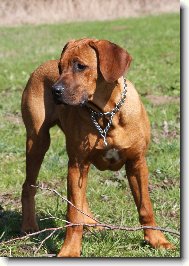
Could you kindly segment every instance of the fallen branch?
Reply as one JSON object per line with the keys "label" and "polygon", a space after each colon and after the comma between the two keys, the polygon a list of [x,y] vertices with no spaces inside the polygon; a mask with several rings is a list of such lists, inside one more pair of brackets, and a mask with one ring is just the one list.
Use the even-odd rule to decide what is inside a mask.
{"label": "fallen branch", "polygon": [[[122,226],[112,225],[104,223],[99,222],[98,220],[92,217],[76,207],[76,206],[65,197],[64,197],[58,192],[54,189],[52,189],[44,187],[35,186],[31,186],[36,187],[42,190],[47,190],[59,196],[62,200],[67,202],[68,203],[73,207],[86,216],[94,220],[97,223],[92,224],[82,223],[72,223],[68,221],[64,220],[61,220],[67,223],[63,226],[55,228],[47,228],[33,233],[27,234],[23,236],[15,238],[5,241],[1,242],[0,245],[6,245],[16,241],[20,241],[36,235],[38,235],[45,232],[52,231],[47,237],[43,239],[36,251],[33,253],[35,254],[38,252],[47,239],[48,239],[56,232],[65,228],[76,226],[97,227],[103,227],[110,230],[124,230],[130,232],[142,230],[147,229],[157,230],[169,233],[174,235],[178,237],[181,236],[179,232],[168,228],[164,228],[156,226],[142,226],[134,227]],[[52,216],[49,218],[45,218],[43,219],[48,219],[57,218]]]}
{"label": "fallen branch", "polygon": [[100,223],[93,224],[79,223],[71,223],[67,221],[65,222],[69,223],[64,226],[59,227],[55,228],[47,228],[33,233],[27,234],[24,236],[11,239],[7,241],[1,242],[0,245],[4,245],[7,244],[20,240],[28,239],[30,237],[41,234],[42,233],[50,231],[54,231],[51,234],[42,241],[42,244],[52,235],[57,231],[69,227],[77,226],[96,227],[103,227],[110,230],[124,230],[130,232],[142,230],[147,229],[157,230],[169,233],[175,235],[179,237],[180,235],[181,234],[177,231],[166,228],[151,226],[144,226],[132,227],[122,226],[112,225]]}
{"label": "fallen branch", "polygon": [[38,248],[35,250],[34,255],[37,254],[37,253],[41,248],[47,239],[48,239],[58,230],[55,230],[51,232],[47,237],[43,239]]}
{"label": "fallen branch", "polygon": [[73,207],[86,216],[92,219],[97,222],[96,224],[92,224],[78,223],[76,224],[65,221],[65,222],[69,224],[64,226],[64,227],[77,226],[98,227],[96,226],[99,226],[104,227],[108,229],[115,230],[121,230],[132,231],[136,231],[146,229],[159,230],[161,231],[170,233],[175,235],[180,236],[180,233],[177,231],[171,229],[154,226],[143,226],[133,227],[121,226],[111,225],[104,223],[99,222],[97,219],[87,214],[81,210],[79,209],[71,202],[65,197],[64,197],[58,192],[54,189],[52,189],[45,187],[36,186],[30,185],[37,188],[38,188],[42,190],[46,190],[51,192],[59,196],[62,200],[67,202],[68,203]]}
{"label": "fallen branch", "polygon": [[65,227],[59,227],[55,228],[47,228],[36,232],[30,233],[20,237],[13,238],[9,240],[1,242],[0,245],[3,245],[11,243],[16,241],[20,241],[26,239],[27,239],[33,236],[38,235],[45,232],[50,231],[57,231],[62,229]]}
{"label": "fallen branch", "polygon": [[177,231],[171,229],[159,227],[153,226],[144,226],[132,227],[122,226],[112,225],[100,223],[95,224],[77,223],[71,223],[67,225],[64,226],[67,227],[78,226],[95,227],[103,227],[107,229],[114,230],[118,230],[133,231],[137,231],[147,229],[157,230],[169,233],[175,235],[179,237],[180,235],[181,234]]}
{"label": "fallen branch", "polygon": [[31,185],[33,187],[38,188],[42,190],[46,190],[52,192],[57,195],[64,201],[65,201],[70,204],[70,205],[76,209],[81,213],[90,218],[98,223],[100,222],[95,218],[87,214],[78,208],[70,201],[65,197],[62,196],[59,192],[54,189],[49,189],[51,188],[37,186]]}

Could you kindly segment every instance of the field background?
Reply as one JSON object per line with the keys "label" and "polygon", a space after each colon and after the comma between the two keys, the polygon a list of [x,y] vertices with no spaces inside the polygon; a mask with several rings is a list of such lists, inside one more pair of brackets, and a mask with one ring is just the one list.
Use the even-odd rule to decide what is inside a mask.
{"label": "field background", "polygon": [[0,25],[8,25],[33,24],[49,23],[75,21],[103,20],[119,18],[142,16],[152,14],[159,14],[173,12],[178,12],[181,3],[177,0],[102,0],[54,0],[32,0],[32,2],[25,0],[0,0]]}
{"label": "field background", "polygon": [[[118,44],[128,50],[133,57],[133,61],[127,77],[134,83],[140,94],[145,105],[150,118],[152,129],[152,139],[147,159],[150,172],[149,181],[149,188],[158,226],[179,230],[180,226],[180,56],[180,18],[178,13],[172,13],[153,16],[149,15],[141,17],[116,19],[107,21],[57,23],[51,24],[52,20],[42,25],[34,25],[12,22],[0,27],[0,159],[0,241],[8,240],[19,235],[21,219],[21,204],[20,199],[21,189],[25,176],[25,130],[21,119],[20,106],[22,92],[31,72],[40,64],[46,60],[59,58],[62,48],[67,41],[74,38],[89,37],[107,39]],[[101,172],[92,167],[90,172],[87,192],[89,203],[94,214],[100,221],[112,224],[134,226],[138,225],[138,216],[124,171],[124,169],[114,173],[109,171]],[[180,257],[180,242],[178,238],[170,234],[166,233],[167,238],[175,245],[176,249],[171,251],[161,250],[155,250],[143,245],[143,232],[137,232],[132,233],[116,231],[90,232],[86,231],[83,238],[82,257]],[[51,146],[44,160],[38,180],[39,184],[54,188],[66,196],[67,157],[65,147],[65,140],[61,131],[56,127],[51,130]],[[47,235],[47,233],[31,238],[26,241],[17,241],[8,245],[0,245],[0,256],[11,256],[15,257],[26,256],[50,256],[57,253],[61,246],[65,231],[61,231],[46,241],[38,253],[34,254],[41,242]],[[36,196],[37,214],[40,228],[57,227],[62,225],[61,219],[65,218],[66,204],[49,192],[39,191]],[[48,219],[51,215],[57,217],[54,219]]]}

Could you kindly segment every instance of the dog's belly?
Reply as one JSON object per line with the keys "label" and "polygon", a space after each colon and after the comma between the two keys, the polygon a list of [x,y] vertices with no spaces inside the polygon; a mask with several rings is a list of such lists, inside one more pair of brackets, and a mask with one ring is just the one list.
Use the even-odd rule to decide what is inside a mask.
{"label": "dog's belly", "polygon": [[106,150],[99,150],[95,152],[91,158],[91,162],[100,170],[108,170],[117,171],[124,165],[125,161],[120,155],[119,151],[117,149],[113,148]]}

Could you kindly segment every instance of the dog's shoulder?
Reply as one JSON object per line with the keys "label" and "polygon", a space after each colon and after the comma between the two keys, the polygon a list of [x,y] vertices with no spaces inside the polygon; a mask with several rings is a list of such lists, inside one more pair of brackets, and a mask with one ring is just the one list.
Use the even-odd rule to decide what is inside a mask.
{"label": "dog's shoulder", "polygon": [[133,84],[133,83],[128,80],[127,81],[127,91],[125,105],[126,110],[127,114],[127,116],[132,117],[134,115],[138,115],[141,111],[141,104],[142,104],[140,96],[137,90]]}

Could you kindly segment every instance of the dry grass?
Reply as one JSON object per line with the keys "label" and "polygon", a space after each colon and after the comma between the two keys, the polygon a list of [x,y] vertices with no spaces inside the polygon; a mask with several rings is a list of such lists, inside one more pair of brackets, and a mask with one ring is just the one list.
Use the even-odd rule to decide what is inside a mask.
{"label": "dry grass", "polygon": [[31,24],[52,23],[70,21],[93,20],[100,20],[113,19],[121,17],[132,17],[144,15],[149,14],[154,14],[174,12],[179,12],[180,2],[177,0],[102,0],[81,0],[83,1],[75,0],[34,0],[30,1],[24,0],[0,0],[0,25],[8,25]]}

